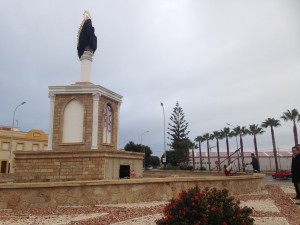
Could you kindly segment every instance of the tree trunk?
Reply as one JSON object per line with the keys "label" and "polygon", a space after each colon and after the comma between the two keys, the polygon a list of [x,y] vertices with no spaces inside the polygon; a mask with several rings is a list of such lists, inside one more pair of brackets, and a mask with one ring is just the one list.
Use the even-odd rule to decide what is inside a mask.
{"label": "tree trunk", "polygon": [[208,158],[209,172],[211,170],[210,159],[209,146],[209,142],[207,139],[207,154]]}
{"label": "tree trunk", "polygon": [[254,133],[254,144],[256,157],[259,165],[260,165],[258,153],[257,143],[256,139],[256,135]]}
{"label": "tree trunk", "polygon": [[201,169],[203,165],[202,164],[202,156],[201,147],[201,143],[199,140],[199,150],[200,164],[200,169]]}
{"label": "tree trunk", "polygon": [[278,170],[278,166],[277,155],[276,148],[275,137],[273,127],[271,126],[272,143],[273,145],[273,152],[275,161],[276,173]]}
{"label": "tree trunk", "polygon": [[192,149],[192,154],[193,166],[193,170],[195,170],[195,159],[194,150],[194,146]]}
{"label": "tree trunk", "polygon": [[226,138],[226,143],[227,151],[228,165],[231,163],[231,158],[229,156],[229,143],[227,135]]}
{"label": "tree trunk", "polygon": [[245,166],[244,159],[243,144],[242,136],[240,133],[240,144],[241,152],[242,164],[243,172],[245,172]]}
{"label": "tree trunk", "polygon": [[217,140],[217,152],[218,158],[218,162],[217,167],[219,172],[221,170],[220,167],[220,156],[219,147],[219,143],[218,138],[216,138]]}
{"label": "tree trunk", "polygon": [[293,126],[293,131],[294,135],[295,147],[298,143],[298,139],[297,128],[296,123],[297,122],[293,121],[294,125]]}

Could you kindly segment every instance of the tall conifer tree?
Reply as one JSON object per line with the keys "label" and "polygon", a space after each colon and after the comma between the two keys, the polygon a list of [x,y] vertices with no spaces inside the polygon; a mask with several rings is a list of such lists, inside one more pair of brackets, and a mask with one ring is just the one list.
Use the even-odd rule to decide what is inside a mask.
{"label": "tall conifer tree", "polygon": [[177,102],[173,110],[173,112],[170,118],[171,122],[167,124],[169,125],[167,134],[169,135],[168,139],[172,142],[169,145],[172,149],[174,152],[170,154],[174,154],[174,162],[171,163],[176,165],[179,163],[188,162],[189,160],[189,149],[192,145],[192,142],[189,140],[188,135],[190,131],[186,130],[188,129],[188,123],[185,119],[185,115],[182,109],[177,100]]}

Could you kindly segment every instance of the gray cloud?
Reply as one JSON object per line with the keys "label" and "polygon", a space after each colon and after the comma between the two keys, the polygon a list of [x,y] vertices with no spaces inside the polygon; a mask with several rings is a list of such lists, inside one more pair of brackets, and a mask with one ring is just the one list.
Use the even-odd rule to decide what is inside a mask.
{"label": "gray cloud", "polygon": [[[48,85],[68,85],[80,80],[80,63],[76,54],[77,34],[84,10],[89,10],[93,19],[99,46],[95,55],[92,71],[92,82],[110,89],[124,96],[121,108],[121,124],[120,142],[122,148],[130,140],[139,143],[143,132],[149,130],[143,137],[143,143],[150,146],[157,156],[163,152],[163,116],[160,102],[164,103],[167,123],[177,100],[183,108],[189,123],[190,136],[192,140],[198,135],[221,129],[228,123],[245,126],[254,123],[260,123],[269,117],[279,118],[286,109],[300,108],[298,101],[299,91],[300,29],[299,2],[295,0],[239,1],[235,0],[227,1],[168,1],[131,0],[127,1],[45,1],[41,2],[31,1],[21,2],[13,0],[2,2],[0,9],[1,47],[0,64],[0,99],[1,111],[0,124],[11,125],[13,109],[22,101],[28,102],[18,110],[17,116],[21,130],[39,129],[48,130],[49,108]],[[292,123],[282,122],[282,127],[274,129],[278,147],[289,149],[293,144]],[[269,130],[258,139],[260,149],[270,150],[272,146]],[[245,149],[253,150],[252,137],[245,137]],[[235,139],[231,139],[231,146],[235,146]],[[220,147],[225,148],[223,142]]]}

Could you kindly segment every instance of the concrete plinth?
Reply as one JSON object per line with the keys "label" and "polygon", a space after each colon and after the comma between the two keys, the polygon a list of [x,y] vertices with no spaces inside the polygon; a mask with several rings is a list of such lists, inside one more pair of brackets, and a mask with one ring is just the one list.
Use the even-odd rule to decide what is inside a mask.
{"label": "concrete plinth", "polygon": [[30,151],[18,151],[14,152],[15,156],[15,169],[14,182],[17,183],[40,182],[74,181],[83,180],[99,180],[120,179],[120,166],[125,165],[129,166],[130,170],[135,173],[136,177],[143,177],[143,153],[129,152],[117,150],[100,150],[102,151],[88,150],[81,151],[79,150],[60,151],[55,151],[34,152]]}

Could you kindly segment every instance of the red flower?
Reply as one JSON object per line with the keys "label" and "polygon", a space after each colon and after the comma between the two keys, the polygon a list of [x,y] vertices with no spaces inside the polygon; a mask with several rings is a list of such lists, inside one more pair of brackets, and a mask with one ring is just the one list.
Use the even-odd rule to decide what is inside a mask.
{"label": "red flower", "polygon": [[211,209],[212,212],[216,210],[215,206],[214,208],[213,206]]}
{"label": "red flower", "polygon": [[198,200],[199,199],[198,196],[195,196],[195,200]]}
{"label": "red flower", "polygon": [[184,193],[182,192],[181,193],[180,191],[179,196],[181,199],[184,195]]}
{"label": "red flower", "polygon": [[227,223],[225,222],[223,222],[222,225],[227,225]]}

